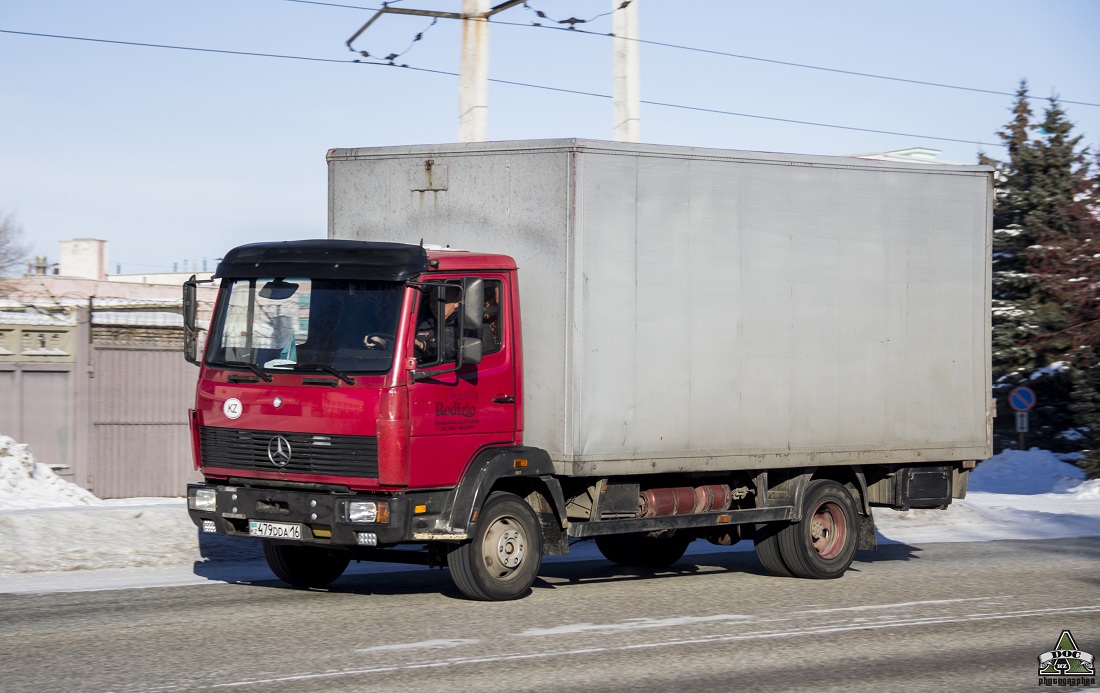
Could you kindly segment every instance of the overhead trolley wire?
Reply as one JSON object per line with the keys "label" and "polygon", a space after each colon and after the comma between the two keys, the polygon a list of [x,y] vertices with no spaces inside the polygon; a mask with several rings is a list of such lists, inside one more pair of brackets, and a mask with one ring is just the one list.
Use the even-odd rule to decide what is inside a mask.
{"label": "overhead trolley wire", "polygon": [[[354,64],[402,68],[412,71],[456,77],[461,77],[457,72],[385,62],[373,62],[356,59],[337,59],[195,47],[72,36],[0,29],[0,34],[7,34],[128,46],[144,47],[217,54],[284,59],[315,62]],[[943,137],[792,119],[650,100],[641,100],[640,103],[653,106],[713,114],[835,129],[939,141],[1002,147],[1002,143],[987,142],[971,139]],[[493,78],[488,78],[489,82],[526,88],[606,99],[613,99],[612,95],[567,88]]]}
{"label": "overhead trolley wire", "polygon": [[317,62],[342,63],[350,63],[359,61],[288,55],[284,54],[263,53],[218,49],[214,49],[150,43],[115,40],[19,31],[0,29],[0,33],[8,34],[50,38],[119,45],[156,48],[220,54],[275,58]]}
{"label": "overhead trolley wire", "polygon": [[[1000,96],[1016,97],[1017,93],[990,89],[908,78],[795,62],[666,42],[630,37],[619,37],[624,40],[633,41],[642,44],[710,55],[844,75],[962,91]],[[614,34],[577,28],[577,24],[587,23],[612,13],[607,12],[585,20],[571,18],[564,20],[554,20],[524,3],[524,7],[549,21],[567,26],[554,26],[537,22],[526,23],[490,18],[490,23],[507,26],[553,30],[605,38],[614,38]],[[375,8],[311,0],[282,0],[288,2],[367,11],[379,11]],[[1100,103],[1080,101],[1058,98],[1060,103],[1100,108]],[[1028,100],[1045,100],[1045,97],[1028,96]]]}
{"label": "overhead trolley wire", "polygon": [[[619,38],[643,44],[711,55],[759,62],[845,75],[963,91],[1001,96],[1016,97],[1016,93],[989,89],[898,77],[768,58],[645,39],[628,37]],[[494,24],[524,27],[532,27],[607,38],[614,38],[613,34],[580,29],[573,26],[563,27],[492,20]],[[1059,98],[1060,103],[1094,107],[1100,107],[1100,103],[1077,101]],[[1045,97],[1029,96],[1029,100],[1045,100]]]}

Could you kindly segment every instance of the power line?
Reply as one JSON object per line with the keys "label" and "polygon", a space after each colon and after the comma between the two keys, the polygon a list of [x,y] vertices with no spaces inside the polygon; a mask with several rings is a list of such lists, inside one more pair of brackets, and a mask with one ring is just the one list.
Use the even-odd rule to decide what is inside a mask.
{"label": "power line", "polygon": [[[318,62],[353,64],[403,68],[413,71],[457,77],[461,76],[457,72],[379,62],[368,62],[357,59],[345,60],[265,53],[169,45],[28,32],[0,29],[0,33],[9,34],[119,45],[156,48],[231,55],[285,59]],[[1004,144],[967,139],[942,137],[791,119],[649,100],[640,100],[643,104],[660,107],[777,122],[921,139],[999,147]],[[494,78],[489,78],[489,82],[540,90],[606,99],[612,99],[612,95],[566,88]]]}
{"label": "power line", "polygon": [[[698,53],[832,73],[911,84],[993,95],[1015,97],[1017,93],[906,78],[780,60],[684,45],[630,37],[619,37],[625,40],[656,46]],[[572,25],[567,27],[551,26],[534,23],[509,22],[495,19],[493,23],[503,25],[547,29],[600,37],[613,37],[613,34],[579,29]],[[1087,102],[1064,99],[1059,99],[1060,103],[1094,107],[1100,107],[1100,103]],[[1043,100],[1045,97],[1028,96],[1028,100]]]}
{"label": "power line", "polygon": [[[640,103],[648,105],[707,113],[786,123],[862,132],[959,143],[1004,147],[1003,144],[956,138],[950,138],[882,130],[775,117],[694,106],[642,99]],[[529,87],[608,99],[613,99],[611,95],[575,90],[490,78],[491,82],[516,86]],[[412,68],[408,66],[399,66],[422,71],[424,68]],[[442,73],[456,75],[458,73]]]}
{"label": "power line", "polygon": [[191,47],[165,44],[158,44],[94,38],[19,31],[0,29],[0,33],[9,34],[70,40],[119,45],[157,48],[220,54],[287,59],[304,61],[338,63],[352,63],[360,61],[297,56],[281,54],[258,53],[252,52]]}
{"label": "power line", "polygon": [[[845,75],[984,94],[1015,97],[1017,93],[907,78],[794,62],[685,45],[630,37],[619,37],[627,40],[649,45],[703,54]],[[543,19],[568,26],[552,26],[536,22],[528,23],[489,19],[492,23],[505,26],[554,30],[605,38],[612,38],[613,34],[580,29],[575,25],[590,22],[612,13],[607,12],[585,20],[579,20],[573,17],[565,20],[556,20],[549,18],[542,12],[530,7],[525,3],[525,7]],[[325,2],[317,0],[283,0],[289,2],[377,12],[376,8]],[[1060,99],[1060,103],[1100,108],[1100,103]],[[1045,100],[1045,97],[1028,96],[1028,100]]]}
{"label": "power line", "polygon": [[318,4],[322,7],[331,8],[340,8],[346,10],[364,10],[368,12],[376,12],[383,8],[365,8],[359,4],[341,4],[338,2],[320,2],[317,0],[285,0],[288,2],[296,2],[300,4]]}
{"label": "power line", "polygon": [[[950,142],[1000,147],[1004,144],[957,138],[950,138],[858,127],[782,118],[671,103],[643,99],[639,103],[655,106],[715,114],[787,123],[853,131]],[[612,95],[593,92],[493,78],[489,78],[490,82],[509,85],[612,100]],[[459,77],[459,73],[434,69],[384,63],[363,63],[391,66],[422,72]]]}

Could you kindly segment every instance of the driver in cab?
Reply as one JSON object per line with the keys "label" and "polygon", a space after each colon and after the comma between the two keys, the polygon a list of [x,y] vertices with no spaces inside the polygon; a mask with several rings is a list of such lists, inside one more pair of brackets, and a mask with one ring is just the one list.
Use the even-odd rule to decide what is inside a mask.
{"label": "driver in cab", "polygon": [[[440,303],[435,292],[431,292],[421,304],[414,343],[414,351],[418,363],[431,363],[439,360],[439,341]],[[458,286],[446,285],[437,290],[443,292],[443,361],[450,361],[456,359],[456,332],[458,328],[457,310],[460,304],[461,292]],[[384,336],[368,335],[364,339],[364,346],[369,349],[385,349],[389,342]]]}

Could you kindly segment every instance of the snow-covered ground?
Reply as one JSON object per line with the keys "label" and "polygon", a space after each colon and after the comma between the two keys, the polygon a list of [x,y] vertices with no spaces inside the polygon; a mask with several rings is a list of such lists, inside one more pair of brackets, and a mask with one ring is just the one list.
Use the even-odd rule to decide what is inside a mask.
{"label": "snow-covered ground", "polygon": [[[0,434],[0,593],[58,591],[198,584],[214,581],[246,582],[271,578],[256,541],[199,534],[188,516],[183,498],[142,498],[104,501],[58,477],[45,465],[36,462],[27,447]],[[875,511],[880,543],[921,543],[1100,536],[1100,480],[1084,481],[1082,471],[1044,450],[1008,451],[980,465],[971,477],[968,498],[953,503],[948,510]],[[567,557],[547,560],[581,560],[599,557],[590,541],[576,546]],[[352,567],[351,572],[409,570],[408,566],[362,564]],[[689,553],[730,550],[697,541]],[[751,550],[751,542],[742,542],[733,550]]]}

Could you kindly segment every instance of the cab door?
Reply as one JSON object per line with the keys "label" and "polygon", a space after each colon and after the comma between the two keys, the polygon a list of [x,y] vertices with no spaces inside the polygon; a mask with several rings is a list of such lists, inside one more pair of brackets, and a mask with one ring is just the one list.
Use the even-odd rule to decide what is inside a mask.
{"label": "cab door", "polygon": [[[509,309],[511,304],[510,287],[506,273],[479,273],[475,275],[432,275],[433,282],[459,282],[463,276],[478,276],[484,280],[485,294],[481,325],[482,359],[479,364],[465,364],[458,371],[415,380],[409,387],[411,437],[410,442],[410,487],[449,486],[458,482],[468,462],[478,450],[490,446],[509,445],[515,443],[517,384],[514,364],[513,321]],[[428,300],[421,300],[415,324],[421,326],[428,314]],[[422,372],[445,371],[454,367],[453,362],[425,368]]]}

